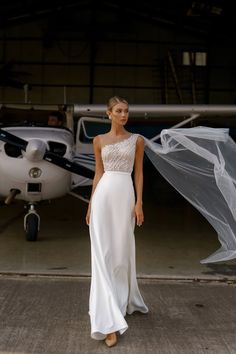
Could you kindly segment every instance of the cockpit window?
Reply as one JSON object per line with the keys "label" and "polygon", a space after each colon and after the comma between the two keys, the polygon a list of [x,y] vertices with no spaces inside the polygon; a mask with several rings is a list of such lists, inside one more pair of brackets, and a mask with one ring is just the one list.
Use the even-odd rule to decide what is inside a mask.
{"label": "cockpit window", "polygon": [[4,145],[4,149],[7,156],[15,158],[20,158],[22,157],[22,153],[21,148],[13,145],[9,143],[5,143]]}
{"label": "cockpit window", "polygon": [[110,129],[110,121],[108,120],[104,120],[104,122],[93,121],[89,121],[83,120],[81,124],[81,127],[79,136],[79,140],[84,143],[91,143],[96,135],[107,133]]}
{"label": "cockpit window", "polygon": [[57,142],[51,141],[48,142],[49,147],[49,151],[58,155],[62,157],[65,155],[67,148],[67,146],[65,144]]}

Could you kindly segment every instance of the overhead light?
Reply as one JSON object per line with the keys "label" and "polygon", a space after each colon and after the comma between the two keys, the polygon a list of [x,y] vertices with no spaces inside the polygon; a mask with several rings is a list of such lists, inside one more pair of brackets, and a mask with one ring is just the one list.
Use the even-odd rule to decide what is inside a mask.
{"label": "overhead light", "polygon": [[221,15],[221,14],[223,10],[222,8],[216,6],[212,6],[211,8],[211,12],[216,15]]}
{"label": "overhead light", "polygon": [[223,9],[216,4],[209,5],[207,2],[201,1],[197,0],[199,1],[193,1],[191,5],[191,9],[190,7],[187,12],[187,16],[192,16],[211,15],[221,15],[223,11]]}

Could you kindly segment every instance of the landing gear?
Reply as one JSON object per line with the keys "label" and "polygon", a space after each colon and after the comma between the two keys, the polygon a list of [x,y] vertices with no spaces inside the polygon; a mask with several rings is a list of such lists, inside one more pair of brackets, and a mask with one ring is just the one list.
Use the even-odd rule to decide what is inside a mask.
{"label": "landing gear", "polygon": [[26,240],[29,241],[35,241],[37,240],[38,232],[40,228],[40,218],[35,209],[35,205],[30,203],[28,213],[25,215],[24,220],[24,227],[26,234]]}

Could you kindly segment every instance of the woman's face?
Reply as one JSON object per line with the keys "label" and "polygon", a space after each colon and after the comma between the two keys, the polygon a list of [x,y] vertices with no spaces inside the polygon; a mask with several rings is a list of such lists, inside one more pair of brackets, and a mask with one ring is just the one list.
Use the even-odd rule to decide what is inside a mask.
{"label": "woman's face", "polygon": [[117,104],[113,106],[111,111],[109,112],[108,113],[109,117],[111,117],[112,121],[113,122],[120,125],[124,125],[127,123],[129,114],[128,105],[124,103],[117,103]]}

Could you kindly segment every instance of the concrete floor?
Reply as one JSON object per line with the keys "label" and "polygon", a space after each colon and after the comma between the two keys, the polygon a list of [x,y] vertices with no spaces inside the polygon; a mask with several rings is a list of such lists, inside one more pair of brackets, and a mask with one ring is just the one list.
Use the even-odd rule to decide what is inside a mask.
{"label": "concrete floor", "polygon": [[[52,274],[86,276],[90,275],[90,243],[88,231],[85,221],[87,205],[83,202],[70,196],[55,200],[49,204],[45,203],[37,207],[41,217],[41,229],[38,242],[26,242],[23,228],[23,203],[19,201],[10,206],[0,205],[0,273]],[[135,229],[136,241],[137,273],[139,277],[178,278],[190,279],[194,278],[227,279],[236,279],[236,260],[215,264],[201,265],[200,261],[220,247],[215,232],[202,216],[186,202],[176,200],[172,203],[171,196],[166,195],[156,203],[150,200],[144,204],[145,222],[143,226]]]}
{"label": "concrete floor", "polygon": [[146,280],[139,281],[141,291],[149,308],[149,314],[135,313],[126,317],[129,327],[127,331],[119,338],[118,344],[112,348],[106,348],[104,341],[96,341],[90,338],[90,326],[88,312],[89,279],[51,277],[19,276],[0,276],[0,283],[0,353],[33,354],[98,354],[111,352],[118,354],[236,354],[236,319],[235,315],[236,303],[236,286],[223,283],[194,282]]}

